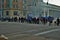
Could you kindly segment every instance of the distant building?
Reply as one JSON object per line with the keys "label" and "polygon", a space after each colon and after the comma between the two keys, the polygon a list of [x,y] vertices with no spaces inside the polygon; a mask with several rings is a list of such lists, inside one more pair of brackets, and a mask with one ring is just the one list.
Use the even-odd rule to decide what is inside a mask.
{"label": "distant building", "polygon": [[[49,2],[47,6],[47,3],[44,3],[43,0],[23,0],[24,2],[24,6],[23,4],[24,10],[23,8],[23,13],[27,15],[28,13],[32,13],[33,15],[33,17],[45,16],[49,16],[58,17],[58,15],[60,15],[60,7],[55,5],[49,4]],[[60,17],[60,16],[59,16],[59,17]]]}
{"label": "distant building", "polygon": [[[26,14],[32,13],[33,17],[46,16],[50,16],[57,17],[59,16],[60,17],[59,14],[60,16],[60,7],[50,4],[47,5],[47,3],[44,3],[43,0],[0,0],[0,17],[26,17],[28,15]],[[58,16],[57,16],[57,15],[58,15]]]}
{"label": "distant building", "polygon": [[4,4],[3,11],[3,16],[6,17],[13,17],[18,16],[22,16],[22,12],[23,14],[22,9],[22,4],[23,6],[22,1],[23,0],[4,0]]}

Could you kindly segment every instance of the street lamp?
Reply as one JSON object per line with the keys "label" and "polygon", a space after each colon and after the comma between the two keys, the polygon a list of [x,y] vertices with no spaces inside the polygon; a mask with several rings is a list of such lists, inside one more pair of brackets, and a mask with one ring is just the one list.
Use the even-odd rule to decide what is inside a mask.
{"label": "street lamp", "polygon": [[48,6],[48,1],[50,0],[47,0],[47,4]]}
{"label": "street lamp", "polygon": [[[48,4],[49,0],[47,0],[47,4],[46,2],[47,5],[45,9],[44,7],[44,17],[48,17],[49,15],[49,11]],[[46,12],[47,9],[47,14]]]}
{"label": "street lamp", "polygon": [[47,5],[48,15],[49,17],[49,10],[48,6],[49,2],[48,4],[49,0],[47,0]]}

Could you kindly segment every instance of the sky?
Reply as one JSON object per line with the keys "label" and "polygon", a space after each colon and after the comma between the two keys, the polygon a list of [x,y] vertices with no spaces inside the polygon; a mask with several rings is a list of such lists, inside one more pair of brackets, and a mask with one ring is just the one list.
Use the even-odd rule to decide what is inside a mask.
{"label": "sky", "polygon": [[[48,3],[53,4],[59,6],[60,6],[60,0],[49,0]],[[42,0],[46,3],[48,1],[46,0]]]}

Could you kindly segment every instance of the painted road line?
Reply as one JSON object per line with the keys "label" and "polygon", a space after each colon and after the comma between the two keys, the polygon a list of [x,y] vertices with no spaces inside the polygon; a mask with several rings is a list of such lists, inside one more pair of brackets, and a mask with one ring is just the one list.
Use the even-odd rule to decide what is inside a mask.
{"label": "painted road line", "polygon": [[[21,33],[26,33],[37,32],[39,30],[26,30],[28,31],[24,31]],[[5,35],[9,35],[7,36],[13,35],[20,34],[20,32],[15,32],[17,33],[10,33]]]}
{"label": "painted road line", "polygon": [[[15,33],[11,33],[13,34],[7,34],[12,36],[7,36],[10,38],[14,37],[14,38],[19,36],[20,37],[25,36],[29,36],[31,34],[21,34]],[[29,31],[24,31],[24,33],[26,32],[29,33],[36,32],[38,30],[27,30]]]}
{"label": "painted road line", "polygon": [[8,38],[12,38],[19,37],[29,36],[29,34],[15,34],[17,35],[8,36]]}
{"label": "painted road line", "polygon": [[48,31],[47,31],[35,34],[34,35],[36,36],[45,34],[50,33],[55,31],[59,31],[60,29],[56,29]]}
{"label": "painted road line", "polygon": [[27,30],[29,31],[24,31],[27,32],[36,32],[38,30]]}

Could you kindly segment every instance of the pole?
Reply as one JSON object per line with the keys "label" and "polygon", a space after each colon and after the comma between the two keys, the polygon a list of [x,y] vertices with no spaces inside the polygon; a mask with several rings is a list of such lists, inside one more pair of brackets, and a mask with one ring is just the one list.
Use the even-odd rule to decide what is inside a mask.
{"label": "pole", "polygon": [[[49,8],[47,8],[48,12],[48,17],[49,15]],[[49,0],[47,0],[47,7],[48,5]]]}
{"label": "pole", "polygon": [[49,13],[49,7],[48,10],[48,16],[50,16]]}
{"label": "pole", "polygon": [[46,16],[45,13],[45,7],[44,10],[44,18]]}

